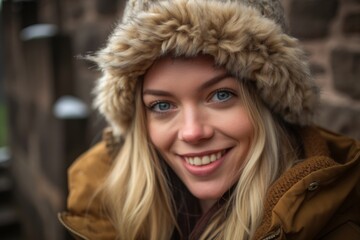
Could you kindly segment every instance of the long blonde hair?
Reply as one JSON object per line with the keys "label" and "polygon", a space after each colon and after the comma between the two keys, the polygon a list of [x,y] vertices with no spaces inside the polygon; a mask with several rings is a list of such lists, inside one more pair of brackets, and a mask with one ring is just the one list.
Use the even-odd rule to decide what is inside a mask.
{"label": "long blonde hair", "polygon": [[[106,203],[118,232],[118,238],[122,240],[140,239],[159,240],[169,240],[176,229],[181,234],[177,220],[176,204],[167,174],[164,170],[164,164],[151,143],[147,135],[145,110],[142,102],[141,83],[137,84],[135,114],[133,124],[124,137],[124,144],[115,160],[114,166],[104,185]],[[296,159],[296,154],[289,139],[288,134],[252,90],[251,86],[246,86],[241,81],[240,86],[240,95],[253,123],[255,131],[252,146],[248,154],[246,163],[241,170],[241,175],[228,200],[221,208],[211,216],[205,229],[202,229],[198,237],[202,239],[231,239],[235,236],[240,239],[248,239],[253,235],[261,220],[265,195],[271,183],[275,181],[283,171],[292,165]]]}
{"label": "long blonde hair", "polygon": [[250,85],[244,86],[244,83],[240,83],[240,93],[241,99],[250,116],[255,131],[252,146],[247,156],[246,163],[241,170],[241,175],[229,199],[222,208],[215,213],[204,232],[201,235],[200,239],[222,239],[231,240],[235,235],[239,239],[245,240],[251,238],[259,226],[262,219],[264,200],[269,187],[279,176],[283,172],[294,164],[297,160],[297,151],[294,147],[294,140],[291,136],[282,126],[279,121],[267,108],[256,94],[255,90]]}
{"label": "long blonde hair", "polygon": [[154,149],[150,146],[146,135],[145,114],[142,107],[141,88],[139,84],[136,94],[136,107],[134,121],[126,136],[124,136],[124,143],[120,151],[115,160],[114,166],[104,185],[106,204],[109,208],[112,217],[119,234],[119,239],[123,240],[138,239],[149,239],[153,240],[162,239],[169,239],[176,224],[175,216],[173,212],[173,205],[166,179],[160,167],[159,159],[156,156]]}

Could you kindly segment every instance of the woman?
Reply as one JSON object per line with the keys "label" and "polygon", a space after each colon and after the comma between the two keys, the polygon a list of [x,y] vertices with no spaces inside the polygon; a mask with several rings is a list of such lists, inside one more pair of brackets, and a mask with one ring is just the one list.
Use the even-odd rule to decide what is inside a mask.
{"label": "woman", "polygon": [[284,33],[283,15],[279,1],[207,1],[203,0],[147,1],[129,1],[123,20],[109,39],[106,47],[91,58],[98,64],[104,75],[97,83],[95,105],[112,126],[105,136],[105,140],[77,160],[70,170],[70,193],[68,201],[68,212],[60,215],[60,220],[75,236],[85,239],[325,239],[360,239],[360,151],[359,143],[312,126],[311,120],[319,93],[310,77],[306,61],[297,41]]}

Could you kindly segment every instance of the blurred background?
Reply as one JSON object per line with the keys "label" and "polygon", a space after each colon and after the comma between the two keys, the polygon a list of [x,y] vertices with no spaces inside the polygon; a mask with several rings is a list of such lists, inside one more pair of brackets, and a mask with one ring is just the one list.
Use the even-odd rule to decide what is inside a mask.
{"label": "blurred background", "polygon": [[[95,79],[100,75],[91,64],[77,57],[97,50],[104,45],[108,35],[121,17],[125,1],[121,0],[0,0],[0,240],[18,239],[52,239],[56,240],[71,239],[57,219],[56,214],[66,207],[67,185],[66,169],[78,155],[101,139],[101,133],[105,123],[91,108],[91,92]],[[319,125],[360,140],[360,0],[283,0],[289,26],[290,33],[299,39],[308,54],[315,80],[321,88],[321,105],[315,119]]]}

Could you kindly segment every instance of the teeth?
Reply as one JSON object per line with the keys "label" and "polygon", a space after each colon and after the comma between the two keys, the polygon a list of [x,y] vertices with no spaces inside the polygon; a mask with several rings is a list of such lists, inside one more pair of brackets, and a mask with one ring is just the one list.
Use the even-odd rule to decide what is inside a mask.
{"label": "teeth", "polygon": [[204,156],[202,159],[202,165],[209,164],[210,162],[210,157],[208,156]]}
{"label": "teeth", "polygon": [[194,164],[198,166],[202,164],[202,162],[200,158],[201,157],[195,157],[194,160]]}
{"label": "teeth", "polygon": [[206,165],[215,161],[221,158],[222,156],[225,152],[225,150],[223,151],[209,155],[204,156],[200,157],[185,157],[186,162],[192,165],[199,166]]}

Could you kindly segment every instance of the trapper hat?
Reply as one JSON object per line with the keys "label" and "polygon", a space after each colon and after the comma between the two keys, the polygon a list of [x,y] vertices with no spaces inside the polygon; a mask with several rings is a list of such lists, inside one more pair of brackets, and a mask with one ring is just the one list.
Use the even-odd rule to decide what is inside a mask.
{"label": "trapper hat", "polygon": [[106,46],[90,58],[97,63],[102,72],[102,76],[98,81],[95,88],[96,97],[94,104],[105,117],[117,133],[125,133],[131,124],[133,118],[135,106],[134,99],[135,87],[139,77],[143,76],[156,59],[167,54],[178,56],[191,57],[199,54],[212,56],[217,65],[225,68],[228,72],[241,81],[252,81],[261,98],[268,107],[288,122],[303,125],[308,124],[311,120],[318,97],[318,90],[310,76],[309,69],[304,53],[301,49],[297,40],[286,34],[283,10],[278,0],[169,0],[165,1],[137,0],[129,0],[125,9],[124,16],[109,38]]}

